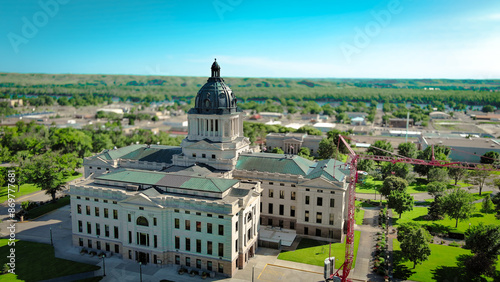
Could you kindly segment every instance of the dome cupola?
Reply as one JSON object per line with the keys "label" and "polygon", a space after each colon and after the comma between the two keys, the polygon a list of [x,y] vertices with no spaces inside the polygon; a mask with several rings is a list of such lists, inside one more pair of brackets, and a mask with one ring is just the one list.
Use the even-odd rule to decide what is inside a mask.
{"label": "dome cupola", "polygon": [[220,76],[220,67],[215,58],[215,60],[211,67],[211,77],[208,79],[206,84],[201,87],[197,94],[195,102],[195,106],[191,111],[198,114],[224,114],[237,112],[237,101],[232,90],[228,87]]}

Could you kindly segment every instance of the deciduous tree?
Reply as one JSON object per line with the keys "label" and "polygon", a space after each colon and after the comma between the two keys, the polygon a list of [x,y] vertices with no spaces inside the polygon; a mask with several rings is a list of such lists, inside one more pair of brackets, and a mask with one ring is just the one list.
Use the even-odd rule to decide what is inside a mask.
{"label": "deciduous tree", "polygon": [[388,204],[389,208],[393,208],[399,215],[399,218],[401,218],[403,212],[409,211],[413,210],[413,204],[414,198],[409,194],[404,191],[394,190],[393,190],[387,198],[388,198]]}
{"label": "deciduous tree", "polygon": [[472,195],[466,191],[459,189],[455,189],[452,193],[445,195],[441,197],[442,201],[442,205],[444,213],[450,217],[456,220],[455,229],[458,225],[458,221],[461,220],[468,219],[472,214],[475,208],[473,203],[474,199]]}
{"label": "deciduous tree", "polygon": [[407,181],[401,178],[394,176],[389,176],[384,180],[383,184],[379,189],[379,193],[380,193],[386,197],[390,195],[392,191],[405,191],[408,185]]}
{"label": "deciduous tree", "polygon": [[431,253],[429,245],[430,234],[423,228],[416,224],[402,224],[398,229],[398,236],[397,238],[400,243],[400,247],[402,252],[402,256],[407,259],[414,263],[413,269],[418,264],[428,259],[428,257]]}

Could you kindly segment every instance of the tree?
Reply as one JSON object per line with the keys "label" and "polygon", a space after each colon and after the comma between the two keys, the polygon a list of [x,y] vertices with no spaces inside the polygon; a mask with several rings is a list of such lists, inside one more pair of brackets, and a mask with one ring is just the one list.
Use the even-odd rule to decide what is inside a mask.
{"label": "tree", "polygon": [[376,164],[374,160],[368,159],[363,159],[358,162],[357,169],[363,171],[367,171],[365,172],[369,173],[373,172],[376,168]]}
{"label": "tree", "polygon": [[321,136],[323,133],[318,129],[313,127],[313,126],[306,125],[301,127],[295,132],[300,133],[305,133],[309,135],[316,135]]}
{"label": "tree", "polygon": [[271,153],[280,154],[284,154],[284,152],[281,148],[275,147],[271,152]]}
{"label": "tree", "polygon": [[465,231],[465,247],[471,250],[473,255],[466,259],[465,265],[466,265],[468,271],[478,275],[485,274],[490,275],[494,273],[496,263],[497,259],[500,254],[500,229],[495,225],[485,225],[482,223],[475,225]]}
{"label": "tree", "polygon": [[417,145],[411,142],[405,142],[407,143],[402,143],[398,145],[398,154],[404,156],[408,158],[416,158],[418,154]]}
{"label": "tree", "polygon": [[310,152],[309,148],[305,147],[301,147],[298,153],[298,155],[304,158],[311,160],[314,158],[310,156]]}
{"label": "tree", "polygon": [[463,168],[448,168],[448,174],[450,178],[451,178],[455,181],[454,185],[457,185],[458,181],[464,178],[468,174],[468,170]]}
{"label": "tree", "polygon": [[57,192],[62,190],[64,186],[63,171],[65,168],[60,166],[56,159],[56,155],[54,152],[50,152],[43,155],[38,155],[33,157],[29,163],[25,166],[24,171],[27,175],[28,181],[32,183],[36,186],[43,190],[52,197],[52,201],[55,202],[56,194]]}
{"label": "tree", "polygon": [[455,229],[458,225],[458,221],[461,220],[467,219],[471,216],[475,209],[473,204],[474,198],[471,194],[466,191],[459,189],[455,189],[452,193],[445,195],[441,197],[442,201],[442,206],[444,213],[448,215],[451,218],[456,220]]}
{"label": "tree", "polygon": [[92,152],[92,139],[86,134],[82,131],[77,130],[72,128],[61,128],[52,130],[51,138],[52,144],[52,149],[56,151],[60,150],[64,153],[77,152],[78,156],[82,158],[88,153]]}
{"label": "tree", "polygon": [[387,156],[391,156],[393,155],[388,152],[393,152],[393,148],[391,143],[389,141],[383,140],[378,140],[367,149],[367,153],[370,153],[374,155]]}
{"label": "tree", "polygon": [[428,193],[434,197],[435,199],[438,197],[442,196],[447,189],[447,184],[443,182],[435,181],[427,184],[427,189]]}
{"label": "tree", "polygon": [[[334,129],[326,133],[328,138],[333,140],[333,142],[339,149],[342,154],[347,154],[350,152],[349,151],[346,145],[341,141],[339,137],[340,135],[344,136],[348,136],[349,134],[349,132],[343,132],[339,130]],[[346,142],[349,144],[351,143],[350,139],[345,138]]]}
{"label": "tree", "polygon": [[394,176],[389,176],[384,180],[383,184],[379,189],[379,193],[387,197],[391,194],[392,191],[405,191],[408,185],[407,181],[401,178]]}
{"label": "tree", "polygon": [[482,111],[486,113],[490,112],[494,112],[495,111],[495,107],[491,105],[485,105],[484,107],[483,105]]}
{"label": "tree", "polygon": [[401,241],[400,247],[402,252],[402,256],[407,259],[414,263],[413,269],[418,264],[428,259],[431,252],[429,245],[430,235],[428,232],[417,224],[413,223],[408,224],[402,224],[398,229],[398,233],[397,238],[400,243]]}
{"label": "tree", "polygon": [[151,119],[155,124],[158,120],[159,122],[159,117],[156,115],[154,115]]}
{"label": "tree", "polygon": [[480,163],[485,164],[491,164],[498,163],[499,161],[500,155],[498,152],[492,151],[487,152],[481,156]]}
{"label": "tree", "polygon": [[338,152],[337,147],[335,144],[334,139],[330,138],[324,138],[320,141],[319,145],[318,154],[320,158],[325,159],[329,159],[334,158],[338,156]]}
{"label": "tree", "polygon": [[[437,160],[441,160],[448,161],[448,157],[451,153],[451,149],[448,147],[440,145],[436,145],[434,146],[428,146],[425,150],[421,151],[418,151],[418,155],[417,158],[420,159],[428,161],[432,160],[433,151],[434,149],[434,159]],[[427,176],[428,172],[429,171],[431,167],[427,165],[415,165],[413,170],[423,176]]]}
{"label": "tree", "polygon": [[494,209],[494,205],[492,201],[491,197],[488,193],[484,199],[483,198],[482,205],[482,211],[485,213],[489,213],[493,211]]}
{"label": "tree", "polygon": [[399,162],[395,163],[385,162],[382,166],[381,172],[384,179],[389,176],[393,175],[399,177],[406,180],[410,172],[410,164],[403,163]]}
{"label": "tree", "polygon": [[399,215],[399,218],[401,218],[403,212],[413,210],[413,204],[414,198],[409,194],[404,191],[393,190],[387,198],[388,198],[388,204],[389,208],[393,208]]}
{"label": "tree", "polygon": [[[483,187],[491,173],[490,171],[486,170],[474,170],[469,173],[470,178],[469,176],[468,182],[469,182],[475,185],[478,185],[479,189],[479,195],[481,195]],[[490,168],[492,167],[491,163],[486,165],[479,165],[476,167],[483,168]]]}
{"label": "tree", "polygon": [[448,180],[448,175],[447,168],[439,167],[433,167],[429,169],[427,176],[428,181],[431,181],[444,182]]}

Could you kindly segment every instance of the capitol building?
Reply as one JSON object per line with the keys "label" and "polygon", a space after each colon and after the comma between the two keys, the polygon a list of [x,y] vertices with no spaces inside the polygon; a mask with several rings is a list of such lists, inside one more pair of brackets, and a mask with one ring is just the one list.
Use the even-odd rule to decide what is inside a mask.
{"label": "capitol building", "polygon": [[188,113],[188,134],[179,147],[158,145],[132,145],[118,149],[108,150],[84,159],[84,180],[70,186],[72,218],[72,239],[75,246],[112,253],[126,260],[138,261],[144,264],[175,265],[228,277],[233,276],[238,269],[244,268],[260,246],[277,248],[283,245],[290,245],[297,236],[308,237],[335,242],[342,241],[347,213],[346,207],[348,170],[345,164],[336,160],[311,161],[298,156],[255,152],[251,149],[249,139],[243,136],[243,117],[237,106],[237,97],[220,76],[220,67],[216,61],[211,66],[211,76],[197,94],[194,107]]}

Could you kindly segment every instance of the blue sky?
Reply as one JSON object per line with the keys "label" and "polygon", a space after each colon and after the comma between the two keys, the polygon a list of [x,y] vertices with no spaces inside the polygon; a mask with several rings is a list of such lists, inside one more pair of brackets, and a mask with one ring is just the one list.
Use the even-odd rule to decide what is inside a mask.
{"label": "blue sky", "polygon": [[143,1],[121,0],[32,0],[14,1],[0,0],[0,72],[47,73],[81,73],[208,76],[211,63],[216,57],[222,68],[221,76],[258,77],[448,78],[499,79],[500,73],[500,2],[481,0],[417,0],[301,1],[225,0]]}

